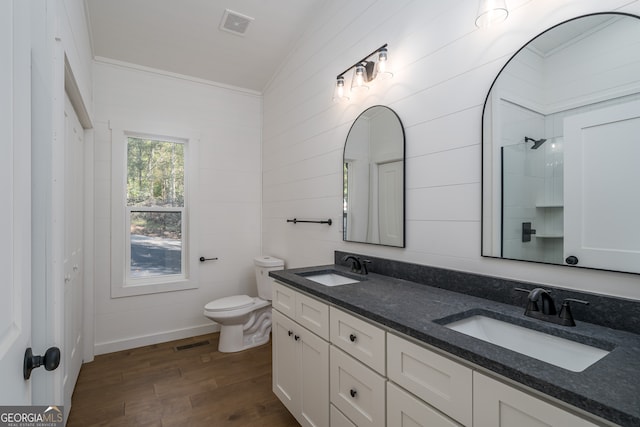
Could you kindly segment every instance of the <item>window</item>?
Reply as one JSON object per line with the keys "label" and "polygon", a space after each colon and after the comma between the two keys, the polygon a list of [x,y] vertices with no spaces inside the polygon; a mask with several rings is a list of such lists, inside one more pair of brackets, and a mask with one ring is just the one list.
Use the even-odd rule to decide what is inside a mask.
{"label": "window", "polygon": [[194,233],[193,197],[189,197],[196,185],[196,171],[191,167],[194,163],[197,139],[191,138],[167,137],[144,133],[131,132],[112,128],[112,197],[111,261],[112,267],[111,297],[119,297],[197,288],[196,274],[197,270],[192,254],[197,254]]}
{"label": "window", "polygon": [[130,283],[138,279],[176,275],[183,276],[184,270],[184,200],[184,144],[181,143],[129,136],[127,140],[127,203],[126,214],[128,222],[126,228],[129,253],[127,257],[127,282]]}

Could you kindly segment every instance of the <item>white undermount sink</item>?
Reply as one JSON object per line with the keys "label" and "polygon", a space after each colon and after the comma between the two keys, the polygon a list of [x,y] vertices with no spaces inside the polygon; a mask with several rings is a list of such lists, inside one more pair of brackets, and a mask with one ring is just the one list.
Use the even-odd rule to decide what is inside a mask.
{"label": "white undermount sink", "polygon": [[321,273],[308,275],[304,275],[305,278],[326,286],[336,286],[348,284],[358,283],[360,281],[355,279],[338,274],[330,272],[323,272]]}
{"label": "white undermount sink", "polygon": [[576,342],[482,315],[475,315],[443,325],[446,327],[482,340],[574,372],[580,372],[607,355],[609,351]]}

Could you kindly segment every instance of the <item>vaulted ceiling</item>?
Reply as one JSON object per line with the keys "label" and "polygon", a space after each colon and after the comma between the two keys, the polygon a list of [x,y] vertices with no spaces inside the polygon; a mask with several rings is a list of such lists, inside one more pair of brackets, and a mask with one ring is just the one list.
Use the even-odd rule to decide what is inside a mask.
{"label": "vaulted ceiling", "polygon": [[[257,91],[262,92],[299,37],[303,34],[314,14],[325,0],[86,0],[87,10],[93,53],[96,58],[125,62]],[[240,35],[220,29],[226,8],[251,19],[244,35]]]}

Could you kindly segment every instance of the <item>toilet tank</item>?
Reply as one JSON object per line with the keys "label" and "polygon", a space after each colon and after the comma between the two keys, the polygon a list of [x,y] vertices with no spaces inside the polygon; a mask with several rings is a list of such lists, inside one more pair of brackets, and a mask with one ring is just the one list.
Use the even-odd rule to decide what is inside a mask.
{"label": "toilet tank", "polygon": [[284,269],[284,261],[280,259],[269,256],[259,256],[254,259],[258,296],[265,300],[272,300],[272,287],[273,279],[268,275],[269,271],[282,270]]}

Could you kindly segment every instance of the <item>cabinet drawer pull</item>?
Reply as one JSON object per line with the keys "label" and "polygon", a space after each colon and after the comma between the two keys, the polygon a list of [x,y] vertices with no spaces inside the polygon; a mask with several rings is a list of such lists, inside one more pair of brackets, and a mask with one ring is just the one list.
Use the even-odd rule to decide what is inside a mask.
{"label": "cabinet drawer pull", "polygon": [[300,337],[301,336],[295,335],[294,337],[295,341],[299,341]]}
{"label": "cabinet drawer pull", "polygon": [[350,389],[350,394],[352,398],[355,398],[357,394],[357,390],[353,389]]}
{"label": "cabinet drawer pull", "polygon": [[294,333],[293,332],[289,330],[288,332],[288,336],[290,336]]}
{"label": "cabinet drawer pull", "polygon": [[349,337],[350,341],[354,343],[355,341],[356,343],[357,338],[358,337],[354,334],[350,334]]}

